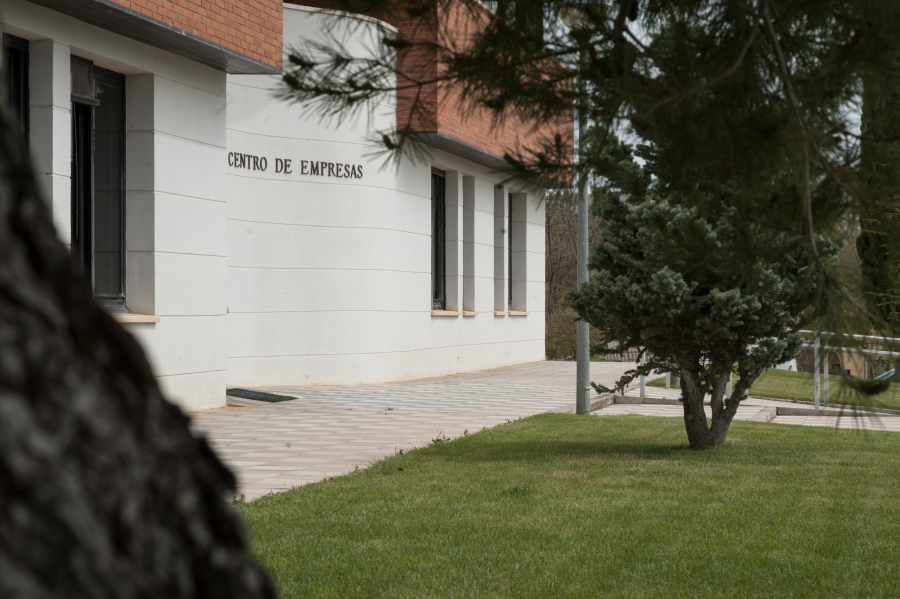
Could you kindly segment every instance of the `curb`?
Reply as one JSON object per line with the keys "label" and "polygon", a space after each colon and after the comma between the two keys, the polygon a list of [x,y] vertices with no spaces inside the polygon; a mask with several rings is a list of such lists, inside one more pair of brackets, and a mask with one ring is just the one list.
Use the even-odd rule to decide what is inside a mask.
{"label": "curb", "polygon": [[[609,406],[613,404],[615,396],[609,395],[604,395],[592,400],[590,406],[590,412],[593,412]],[[575,403],[550,411],[550,413],[573,414],[577,413],[577,407]]]}
{"label": "curb", "polygon": [[[841,409],[827,408],[821,408],[817,410],[815,408],[760,406],[761,410],[751,421],[770,422],[777,416],[818,416],[825,417],[846,416],[850,412],[855,412],[856,408],[852,406],[847,406]],[[645,398],[616,395],[607,395],[599,397],[591,402],[591,413],[613,404],[636,405],[681,405],[680,401],[676,399],[658,398]],[[572,404],[555,411],[559,413],[575,414],[575,405]],[[887,413],[900,415],[900,411],[892,410]],[[709,401],[704,403],[705,407],[710,405]]]}
{"label": "curb", "polygon": [[[827,409],[838,409],[833,406],[840,406],[842,410],[854,410],[900,416],[900,410],[896,409],[873,407],[858,406],[841,404],[837,404],[831,403]],[[764,397],[757,397],[760,399],[779,401],[784,401],[804,405],[814,405],[814,402],[811,402],[803,400],[798,400]]]}

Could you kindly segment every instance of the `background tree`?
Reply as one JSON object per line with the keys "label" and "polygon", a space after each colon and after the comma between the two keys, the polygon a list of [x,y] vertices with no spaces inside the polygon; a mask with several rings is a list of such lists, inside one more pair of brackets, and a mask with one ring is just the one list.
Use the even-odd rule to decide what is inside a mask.
{"label": "background tree", "polygon": [[[547,357],[552,360],[574,360],[576,356],[576,313],[565,301],[566,294],[577,289],[577,238],[578,204],[575,194],[570,189],[554,189],[547,192],[543,199],[546,217],[545,234],[545,315],[546,321],[545,340]],[[592,221],[589,230],[589,242],[591,246],[598,241],[598,227]]]}
{"label": "background tree", "polygon": [[[491,111],[499,121],[513,117],[534,124],[557,122],[574,108],[584,112],[605,136],[625,129],[653,147],[662,198],[678,191],[685,202],[700,201],[695,207],[704,214],[706,193],[726,201],[741,196],[743,213],[755,215],[752,224],[735,223],[737,234],[749,240],[757,226],[787,233],[806,245],[807,256],[820,279],[811,298],[825,327],[840,330],[845,303],[872,317],[883,331],[890,327],[864,306],[840,272],[829,267],[815,240],[821,235],[830,236],[845,220],[871,208],[896,209],[900,198],[872,193],[870,182],[859,177],[859,139],[853,119],[866,77],[900,77],[900,65],[886,57],[893,55],[900,5],[886,0],[757,0],[743,3],[724,0],[581,0],[509,0],[486,3],[495,9],[483,28],[459,40],[439,17],[464,10],[482,19],[485,6],[470,0],[334,0],[332,7],[372,14],[393,23],[421,22],[422,30],[383,31],[376,56],[358,59],[328,43],[298,47],[291,56],[284,88],[285,98],[310,105],[324,114],[336,115],[370,106],[398,93],[409,108],[394,128],[379,135],[387,152],[417,156],[417,135],[427,90],[458,93],[474,106]],[[546,177],[569,181],[577,168],[594,169],[598,161],[590,149],[575,166],[565,139],[531,139],[528,146],[507,152],[508,175],[546,187]],[[731,255],[738,263],[772,255],[767,248],[751,242]],[[404,69],[406,56],[432,56],[437,66],[426,74]],[[703,248],[702,240],[684,235],[679,246]],[[752,192],[721,196],[723,187]],[[886,241],[895,255],[900,235]],[[561,25],[558,15],[565,15],[573,29]]]}
{"label": "background tree", "polygon": [[[577,197],[572,189],[551,189],[544,196],[546,219],[545,281],[546,291],[546,350],[548,359],[574,360],[576,352],[576,323],[578,316],[565,300],[567,293],[577,290],[577,236],[578,204]],[[633,148],[617,141],[611,144],[602,131],[592,127],[587,136],[586,142],[591,145],[606,144],[605,148],[598,147],[592,155],[602,158],[603,162],[615,172],[617,180],[631,193],[641,193],[649,186],[652,176],[650,168],[641,168],[633,159]],[[600,230],[595,220],[591,219],[589,227],[589,248],[600,241]],[[600,331],[591,330],[591,338],[598,339]],[[606,191],[602,187],[594,190],[594,194],[602,194]]]}
{"label": "background tree", "polygon": [[40,197],[19,131],[0,105],[0,431],[0,596],[7,598],[83,597],[100,598],[251,598],[275,597],[269,577],[247,556],[247,537],[242,524],[225,500],[235,489],[235,477],[216,457],[205,440],[190,433],[188,417],[163,398],[146,359],[134,338],[94,303],[92,291],[56,233],[47,205]]}
{"label": "background tree", "polygon": [[[895,203],[900,196],[900,78],[876,72],[868,75],[864,86],[861,130],[863,137],[861,148],[861,177],[869,187],[873,196],[871,204],[863,208],[859,217],[860,232],[855,242],[860,261],[862,291],[868,310],[900,329],[900,255],[894,242],[900,237],[900,210]],[[896,63],[900,52],[895,50],[890,55]]]}

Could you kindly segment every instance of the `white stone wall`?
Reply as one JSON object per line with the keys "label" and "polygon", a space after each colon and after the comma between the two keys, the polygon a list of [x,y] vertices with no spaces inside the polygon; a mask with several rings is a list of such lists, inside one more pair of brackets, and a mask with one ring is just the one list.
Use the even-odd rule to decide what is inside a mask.
{"label": "white stone wall", "polygon": [[[276,77],[233,76],[21,0],[2,0],[2,30],[30,40],[31,148],[40,180],[64,244],[70,237],[70,55],[80,56],[126,76],[126,302],[131,313],[158,316],[158,323],[124,324],[142,344],[166,395],[188,412],[224,405],[226,386],[349,384],[422,378],[541,360],[544,355],[544,212],[534,196],[517,189],[513,207],[513,309],[527,315],[506,316],[506,252],[510,251],[503,204],[495,211],[496,198],[510,190],[496,187],[501,178],[486,168],[446,152],[434,151],[431,162],[384,167],[368,135],[395,122],[391,101],[347,121],[323,120],[272,97]],[[456,316],[432,316],[430,293],[430,176],[432,165],[447,172],[448,309],[462,313]],[[285,40],[288,45],[323,32],[320,13],[285,8]],[[301,159],[364,166],[361,179],[301,175]],[[351,52],[362,53],[380,25],[364,19],[348,19],[344,34]],[[266,171],[228,167],[230,152],[268,158]],[[292,159],[291,174],[275,173],[276,158]]]}
{"label": "white stone wall", "polygon": [[31,147],[39,177],[64,243],[70,243],[70,55],[80,56],[126,76],[126,303],[132,313],[160,316],[157,323],[124,325],[141,340],[166,395],[188,411],[225,405],[226,201],[224,194],[226,154],[225,73],[21,0],[3,0],[0,17],[4,31],[30,40]]}
{"label": "white stone wall", "polygon": [[[543,206],[527,193],[517,193],[513,208],[513,308],[528,316],[495,315],[495,309],[504,313],[506,280],[507,235],[503,218],[495,219],[496,174],[477,164],[440,151],[433,152],[433,162],[381,167],[381,160],[370,155],[379,148],[366,140],[373,130],[389,128],[396,116],[390,103],[342,122],[325,120],[273,98],[277,77],[233,76],[228,77],[228,151],[267,158],[266,171],[228,167],[228,289],[227,380],[229,386],[348,384],[422,378],[540,360],[544,357]],[[432,316],[430,294],[430,167],[447,171],[448,310],[478,312],[472,316]],[[287,46],[324,31],[321,13],[285,8],[285,42]],[[362,178],[317,177],[300,173],[301,159],[364,165]],[[348,28],[334,31],[346,38],[349,50],[361,55],[379,25],[363,20],[347,19]],[[276,158],[292,160],[292,174],[275,173]]]}

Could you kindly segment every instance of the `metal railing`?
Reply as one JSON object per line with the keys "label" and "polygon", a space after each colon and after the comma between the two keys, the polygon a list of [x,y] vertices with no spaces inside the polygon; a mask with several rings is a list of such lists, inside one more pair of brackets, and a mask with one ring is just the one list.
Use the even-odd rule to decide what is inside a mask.
{"label": "metal railing", "polygon": [[[824,402],[827,407],[829,403],[829,368],[827,364],[822,368],[819,352],[820,348],[826,352],[833,351],[843,351],[892,357],[900,357],[900,352],[859,348],[840,347],[827,345],[822,346],[819,339],[824,335],[827,339],[832,336],[837,337],[841,336],[834,333],[817,331],[801,330],[799,334],[814,335],[814,343],[805,343],[801,346],[814,349],[814,408],[819,409],[820,405],[820,371],[824,371]],[[900,339],[876,336],[858,335],[843,335],[858,341],[890,343],[900,343]],[[889,373],[885,373],[875,380],[883,380],[891,377],[885,376]]]}

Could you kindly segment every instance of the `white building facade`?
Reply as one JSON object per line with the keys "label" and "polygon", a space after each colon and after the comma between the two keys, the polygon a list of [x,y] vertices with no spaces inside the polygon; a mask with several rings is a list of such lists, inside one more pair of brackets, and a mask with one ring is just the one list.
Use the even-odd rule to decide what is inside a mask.
{"label": "white building facade", "polygon": [[[385,166],[369,136],[397,121],[393,101],[345,121],[329,121],[273,97],[280,78],[276,67],[202,44],[186,49],[148,37],[157,23],[138,21],[144,32],[106,26],[102,16],[86,18],[74,8],[61,8],[52,1],[4,0],[1,16],[6,64],[21,61],[6,71],[12,105],[18,102],[35,166],[63,242],[70,245],[92,281],[98,299],[143,345],[166,395],[187,412],[224,406],[227,388],[374,383],[446,375],[544,359],[544,215],[540,192],[502,185],[494,156],[446,144],[431,151],[431,160]],[[283,14],[285,46],[320,34],[324,11],[286,5]],[[365,38],[388,26],[368,18],[347,16],[344,34],[353,52],[365,52]]]}

